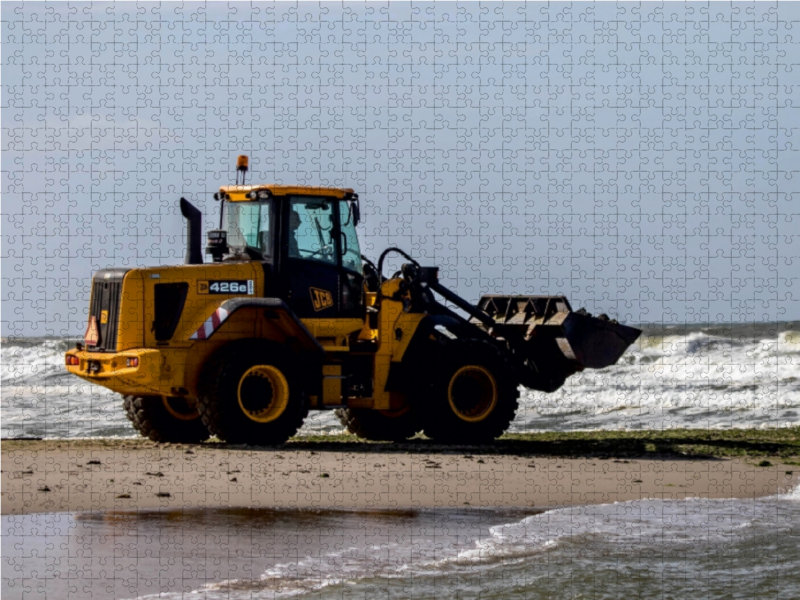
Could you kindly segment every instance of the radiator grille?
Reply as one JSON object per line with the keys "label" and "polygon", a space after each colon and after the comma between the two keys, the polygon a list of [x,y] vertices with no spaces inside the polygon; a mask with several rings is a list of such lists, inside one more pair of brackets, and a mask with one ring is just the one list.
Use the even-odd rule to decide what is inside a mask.
{"label": "radiator grille", "polygon": [[94,276],[90,312],[90,316],[95,317],[100,334],[100,338],[97,346],[89,346],[88,349],[92,351],[105,351],[112,352],[117,350],[117,337],[122,284],[122,280],[126,271],[120,270],[104,270],[99,272]]}

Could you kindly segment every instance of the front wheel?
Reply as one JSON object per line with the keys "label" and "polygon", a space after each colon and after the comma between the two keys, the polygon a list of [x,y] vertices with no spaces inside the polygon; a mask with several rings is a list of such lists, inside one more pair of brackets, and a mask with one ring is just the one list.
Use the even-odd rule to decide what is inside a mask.
{"label": "front wheel", "polygon": [[198,406],[202,418],[210,432],[226,442],[259,445],[278,445],[284,443],[298,431],[308,413],[309,408],[305,394],[290,362],[271,349],[245,347],[227,351],[224,347],[205,369],[200,383]]}
{"label": "front wheel", "polygon": [[200,417],[196,404],[184,398],[157,396],[139,396],[129,395],[123,397],[123,407],[128,418],[136,430],[142,435],[156,442],[187,443],[201,442],[209,438],[209,432]]}
{"label": "front wheel", "polygon": [[447,345],[444,351],[445,357],[431,381],[424,386],[416,398],[419,407],[417,411],[423,421],[425,434],[437,442],[470,444],[490,442],[504,433],[514,418],[518,405],[519,392],[514,371],[496,348],[487,342],[479,340],[458,340]]}

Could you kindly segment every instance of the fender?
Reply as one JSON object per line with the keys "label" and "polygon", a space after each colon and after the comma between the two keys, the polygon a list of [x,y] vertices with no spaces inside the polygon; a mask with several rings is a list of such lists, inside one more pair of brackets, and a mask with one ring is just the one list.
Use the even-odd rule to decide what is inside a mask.
{"label": "fender", "polygon": [[286,304],[283,300],[276,298],[235,298],[224,301],[190,337],[191,341],[204,341],[210,339],[233,314],[241,309],[254,308],[263,310],[271,329],[281,335],[274,337],[291,338],[296,339],[304,349],[324,354],[324,349],[318,341],[309,331],[296,315]]}
{"label": "fender", "polygon": [[421,379],[430,379],[437,368],[438,363],[436,349],[439,345],[453,339],[465,337],[490,337],[484,332],[465,325],[464,321],[452,316],[444,314],[429,314],[422,319],[416,329],[411,340],[400,361],[392,361],[386,383],[386,391],[405,391],[409,383]]}

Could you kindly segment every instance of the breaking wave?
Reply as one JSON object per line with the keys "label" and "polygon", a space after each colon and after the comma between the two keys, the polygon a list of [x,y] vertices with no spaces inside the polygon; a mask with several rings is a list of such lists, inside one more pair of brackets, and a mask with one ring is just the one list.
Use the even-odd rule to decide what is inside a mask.
{"label": "breaking wave", "polygon": [[[741,580],[744,597],[751,597],[748,585],[760,586],[773,578],[787,598],[800,589],[800,580],[789,577],[800,565],[800,552],[795,542],[800,532],[800,496],[796,489],[785,494],[755,499],[640,500],[601,505],[561,507],[504,522],[501,514],[491,511],[421,510],[411,518],[374,519],[347,512],[320,515],[318,527],[322,534],[315,549],[305,549],[306,554],[279,560],[252,578],[240,577],[206,583],[192,592],[207,600],[298,597],[328,598],[359,597],[368,592],[415,592],[424,597],[484,597],[488,580],[498,586],[490,597],[559,597],[559,587],[569,582],[591,597],[617,597],[626,590],[660,592],[665,584],[662,574],[680,574],[674,585],[687,587],[674,597],[692,597],[693,587],[698,585],[715,598],[735,573],[761,569],[763,581]],[[341,544],[323,551],[320,546],[329,546],[325,531],[334,517]],[[591,577],[580,583],[572,578],[604,570],[612,574],[609,578]],[[542,586],[553,585],[552,595],[542,595]],[[167,594],[158,597],[179,598],[178,594]]]}
{"label": "breaking wave", "polygon": [[[644,326],[644,333],[615,366],[601,370],[587,370],[568,379],[564,387],[551,394],[522,389],[519,412],[511,427],[511,432],[608,429],[780,427],[800,425],[800,322],[702,326]],[[2,391],[2,437],[54,437],[135,436],[122,412],[119,395],[66,374],[63,364],[63,352],[74,344],[63,338],[8,338],[0,348],[0,384]],[[343,429],[332,413],[312,411],[299,435],[340,433]]]}

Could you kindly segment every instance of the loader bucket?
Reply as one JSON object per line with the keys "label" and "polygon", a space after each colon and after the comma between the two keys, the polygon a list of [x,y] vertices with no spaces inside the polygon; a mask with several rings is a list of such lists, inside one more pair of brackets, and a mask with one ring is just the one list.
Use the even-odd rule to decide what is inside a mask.
{"label": "loader bucket", "polygon": [[513,356],[518,359],[518,367],[522,385],[534,389],[553,391],[562,385],[566,377],[587,368],[600,369],[616,364],[626,350],[641,335],[641,330],[620,324],[604,315],[595,317],[582,309],[574,312],[564,296],[510,296],[490,295],[481,298],[477,308],[492,320],[471,319],[475,325],[492,330],[492,335],[505,339]]}
{"label": "loader bucket", "polygon": [[[569,312],[560,324],[563,338],[556,338],[558,345],[566,357],[577,362],[584,368],[600,369],[616,364],[628,347],[635,342],[641,333],[641,330],[591,316],[575,312]],[[547,326],[552,326],[548,321]]]}

